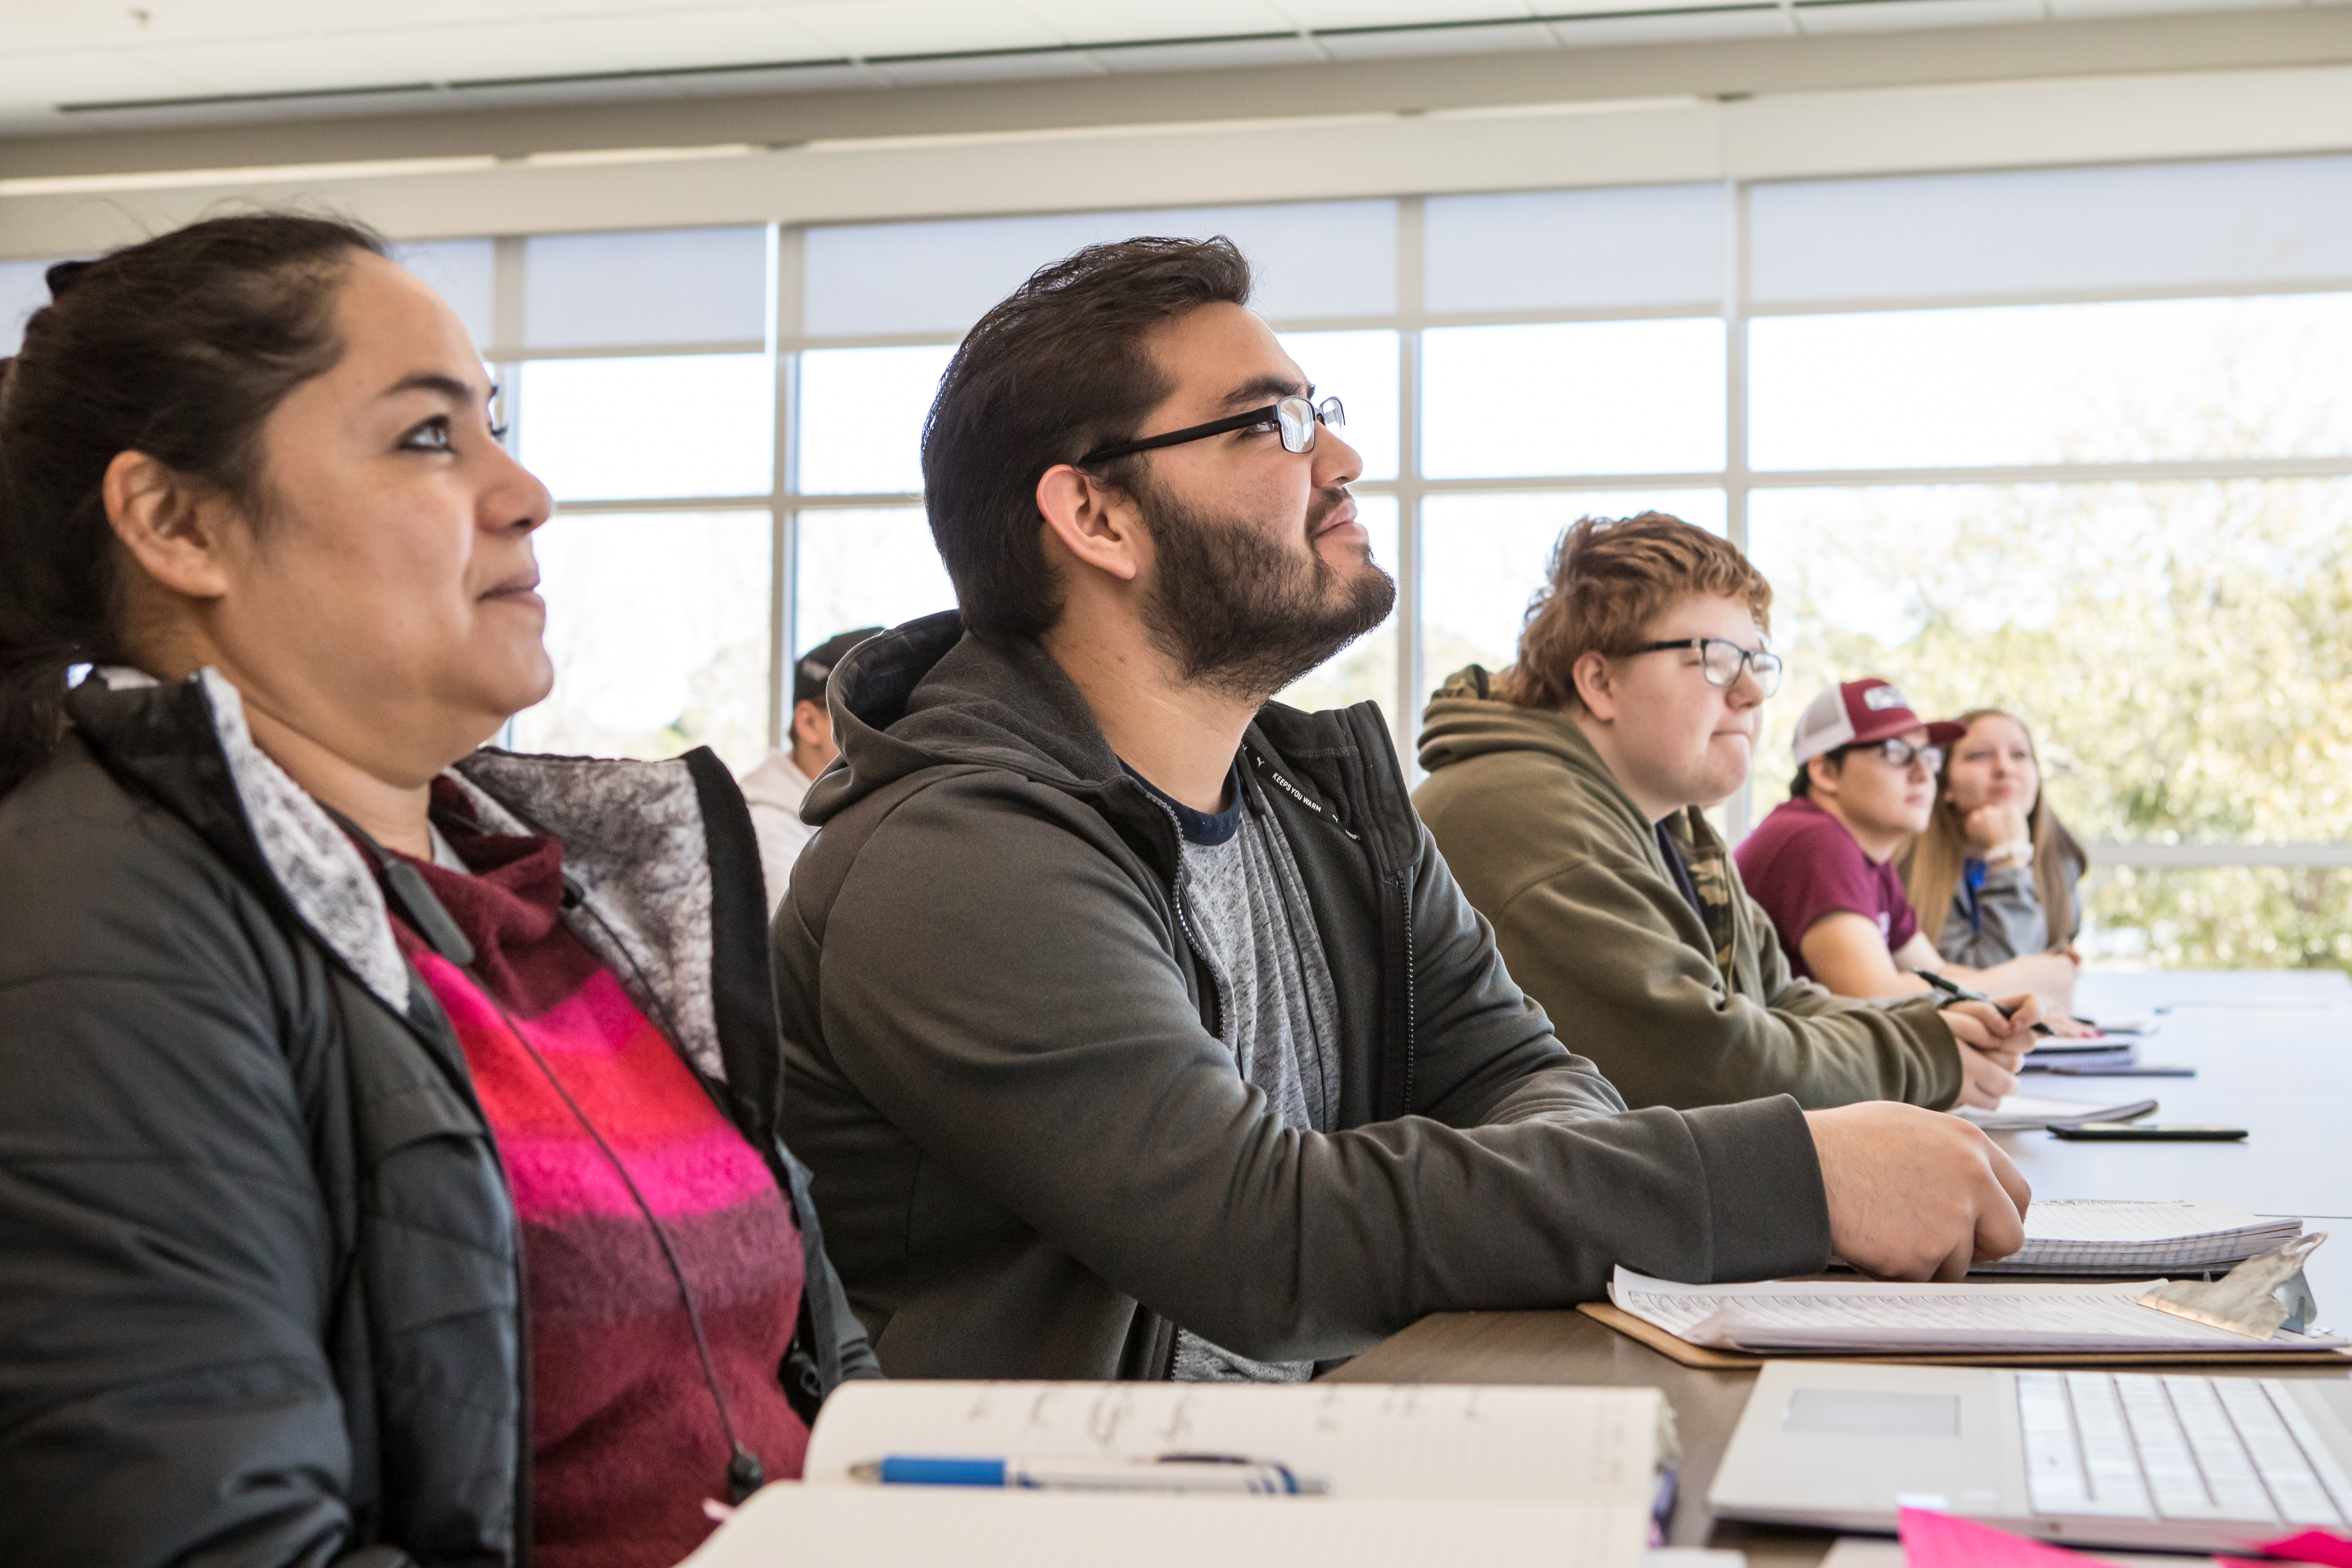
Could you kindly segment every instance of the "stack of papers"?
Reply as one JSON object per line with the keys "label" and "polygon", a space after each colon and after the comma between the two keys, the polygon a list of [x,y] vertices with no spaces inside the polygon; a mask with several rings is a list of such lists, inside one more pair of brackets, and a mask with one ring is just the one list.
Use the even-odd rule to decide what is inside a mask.
{"label": "stack of papers", "polygon": [[2107,1352],[2229,1354],[2290,1350],[2326,1351],[2348,1342],[2280,1330],[2265,1342],[2138,1305],[2154,1280],[2102,1283],[1916,1284],[1789,1282],[1694,1286],[1650,1279],[1620,1268],[1611,1283],[1611,1300],[1622,1310],[1696,1345],[1764,1354],[1990,1352]]}
{"label": "stack of papers", "polygon": [[2144,1278],[2157,1275],[2200,1274],[2277,1249],[2303,1234],[2300,1217],[2263,1217],[2234,1205],[2169,1202],[2057,1200],[2033,1202],[2025,1218],[2026,1246],[2011,1258],[1975,1266],[1971,1274],[2111,1274]]}
{"label": "stack of papers", "polygon": [[1990,1110],[1970,1107],[1955,1108],[1955,1113],[1989,1131],[2039,1130],[2056,1125],[2077,1125],[2086,1122],[2129,1121],[2154,1112],[2159,1103],[2153,1098],[2103,1103],[2011,1095],[2003,1098],[1997,1108]]}

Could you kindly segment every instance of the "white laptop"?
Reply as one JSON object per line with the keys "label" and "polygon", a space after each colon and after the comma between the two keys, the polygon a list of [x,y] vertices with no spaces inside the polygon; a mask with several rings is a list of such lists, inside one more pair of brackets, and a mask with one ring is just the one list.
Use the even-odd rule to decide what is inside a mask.
{"label": "white laptop", "polygon": [[1899,1366],[1780,1361],[1765,1365],[1707,1496],[1718,1517],[1893,1533],[1903,1506],[1961,1513],[2016,1532],[2065,1543],[2207,1552],[2241,1547],[2311,1527],[2343,1530],[2352,1523],[2352,1381],[2343,1376],[2283,1378],[2159,1373]]}

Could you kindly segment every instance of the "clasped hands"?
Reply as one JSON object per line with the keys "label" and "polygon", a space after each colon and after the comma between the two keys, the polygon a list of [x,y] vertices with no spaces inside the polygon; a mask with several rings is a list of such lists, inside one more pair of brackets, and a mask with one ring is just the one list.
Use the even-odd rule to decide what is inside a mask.
{"label": "clasped hands", "polygon": [[1958,1001],[1939,1011],[1953,1035],[1959,1052],[1963,1081],[1958,1104],[1992,1110],[2003,1096],[2016,1092],[2021,1058],[2037,1041],[2032,1026],[2042,1018],[2042,1002],[2032,994],[2019,994],[1994,1002]]}

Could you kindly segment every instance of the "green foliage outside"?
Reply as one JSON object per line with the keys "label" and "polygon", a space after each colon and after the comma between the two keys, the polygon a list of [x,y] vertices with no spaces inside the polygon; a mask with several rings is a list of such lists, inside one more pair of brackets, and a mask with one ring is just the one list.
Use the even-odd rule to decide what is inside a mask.
{"label": "green foliage outside", "polygon": [[[1929,714],[1996,705],[2017,711],[2037,734],[2051,798],[2080,838],[2156,844],[2336,843],[2352,839],[2352,484],[2336,479],[1759,492],[1751,514],[1751,552],[1776,585],[1775,641],[1790,658],[1790,680],[1769,714],[1755,797],[1759,815],[1786,796],[1789,733],[1804,703],[1832,679],[1876,673],[1895,680]],[[2095,868],[2087,890],[2090,953],[2165,966],[2352,968],[2352,868]]]}

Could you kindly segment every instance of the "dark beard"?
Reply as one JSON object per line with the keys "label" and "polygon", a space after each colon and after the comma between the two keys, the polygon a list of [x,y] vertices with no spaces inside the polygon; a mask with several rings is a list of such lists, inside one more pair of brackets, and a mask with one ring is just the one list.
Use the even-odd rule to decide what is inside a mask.
{"label": "dark beard", "polygon": [[1311,547],[1315,531],[1345,498],[1343,490],[1321,492],[1305,524],[1309,547],[1303,560],[1245,522],[1206,517],[1155,489],[1135,494],[1154,544],[1155,581],[1141,603],[1145,627],[1155,647],[1176,662],[1182,682],[1259,703],[1313,669],[1387,617],[1396,600],[1395,582],[1368,559],[1360,571],[1343,575]]}

